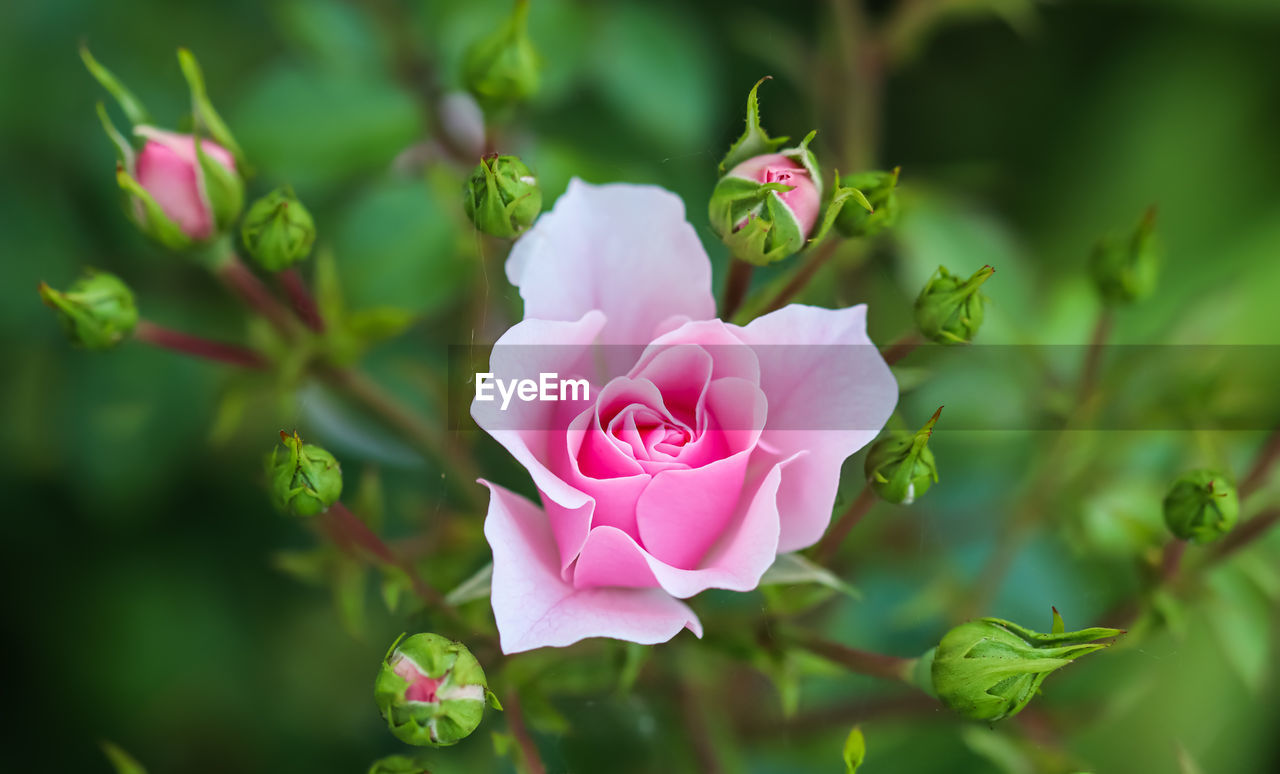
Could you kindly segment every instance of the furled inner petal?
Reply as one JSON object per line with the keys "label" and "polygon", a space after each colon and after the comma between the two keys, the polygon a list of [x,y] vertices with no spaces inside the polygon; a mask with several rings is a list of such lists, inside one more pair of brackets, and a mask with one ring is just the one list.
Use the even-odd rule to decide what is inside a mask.
{"label": "furled inner petal", "polygon": [[404,695],[407,701],[434,703],[437,699],[437,691],[444,680],[444,676],[437,678],[430,677],[423,673],[414,662],[404,655],[399,655],[393,666],[395,674],[410,683]]}

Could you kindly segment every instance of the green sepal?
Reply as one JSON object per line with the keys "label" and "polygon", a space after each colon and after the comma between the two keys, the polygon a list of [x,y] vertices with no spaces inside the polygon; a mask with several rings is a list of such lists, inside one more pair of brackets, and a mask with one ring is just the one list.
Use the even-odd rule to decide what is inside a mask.
{"label": "green sepal", "polygon": [[108,759],[117,774],[146,774],[146,770],[138,761],[117,745],[109,741],[101,741],[100,745],[104,754]]}
{"label": "green sepal", "polygon": [[836,187],[831,201],[826,208],[818,227],[808,241],[817,243],[824,238],[833,226],[845,205],[852,200],[871,214],[876,210],[861,190],[853,187],[841,186],[838,171],[836,171]]}
{"label": "green sepal", "polygon": [[[133,199],[127,208],[129,216],[143,232],[168,249],[179,252],[187,250],[195,243],[181,228],[178,224],[169,218],[148,191],[137,182],[122,165],[118,165],[116,177],[120,188]],[[132,203],[138,202],[143,209],[141,218]]]}
{"label": "green sepal", "polygon": [[709,216],[714,230],[736,258],[757,265],[765,265],[782,260],[798,252],[804,246],[805,236],[797,218],[779,195],[793,188],[781,183],[761,183],[744,178],[726,176],[721,179],[712,194],[709,205]]}
{"label": "green sepal", "polygon": [[202,71],[194,55],[187,48],[179,48],[178,53],[179,64],[192,96],[193,114],[197,129],[204,128],[213,140],[233,154],[238,165],[244,168],[245,158],[242,150],[208,98]]}
{"label": "green sepal", "polygon": [[757,81],[749,92],[746,115],[746,127],[743,134],[733,144],[719,166],[719,173],[722,177],[729,169],[746,160],[759,155],[775,152],[788,141],[788,137],[771,138],[760,124],[758,97],[758,90],[761,84],[773,77],[766,76]]}
{"label": "green sepal", "polygon": [[117,162],[129,170],[133,170],[135,163],[135,150],[126,137],[119,132],[110,118],[103,103],[99,101],[96,107],[97,112],[105,132],[117,150]]}
{"label": "green sepal", "polygon": [[215,231],[221,232],[234,225],[244,205],[244,184],[240,176],[205,153],[201,139],[198,135],[193,135],[194,143],[200,170],[199,188],[206,199],[214,218]]}
{"label": "green sepal", "polygon": [[860,726],[854,726],[846,738],[843,748],[843,759],[846,766],[846,774],[855,774],[864,761],[866,752],[866,745],[864,736]]}
{"label": "green sepal", "polygon": [[86,46],[82,44],[79,49],[80,57],[93,77],[112,95],[133,125],[145,125],[151,123],[150,115],[139,99],[116,78],[114,74],[98,62],[91,54]]}
{"label": "green sepal", "polygon": [[500,701],[496,694],[491,690],[486,689],[485,696],[487,705],[497,711],[504,711]]}
{"label": "green sepal", "polygon": [[[471,652],[462,644],[431,633],[423,633],[404,638],[403,634],[387,653],[375,681],[375,701],[391,732],[403,742],[420,746],[441,747],[453,745],[472,733],[480,724],[486,704],[494,707],[497,697],[492,698],[483,670]],[[407,660],[420,675],[438,681],[431,698],[427,700],[411,700],[406,697],[410,682],[396,673],[395,668],[402,658]]]}
{"label": "green sepal", "polygon": [[897,192],[897,184],[901,167],[896,167],[890,171],[868,171],[855,174],[841,181],[837,173],[836,185],[858,188],[865,196],[870,205],[866,211],[849,209],[840,212],[835,222],[835,228],[846,238],[870,237],[893,225],[897,219],[900,207]]}

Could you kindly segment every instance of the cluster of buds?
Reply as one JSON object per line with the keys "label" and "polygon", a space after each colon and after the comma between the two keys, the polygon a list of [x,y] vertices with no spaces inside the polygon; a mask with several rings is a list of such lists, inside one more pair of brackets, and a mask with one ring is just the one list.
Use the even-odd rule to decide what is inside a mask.
{"label": "cluster of buds", "polygon": [[179,62],[191,92],[195,132],[179,133],[156,128],[139,100],[83,47],[80,54],[92,75],[117,101],[132,125],[131,133],[140,147],[116,129],[101,102],[97,109],[105,130],[117,149],[117,181],[126,199],[126,211],[140,230],[170,250],[184,251],[210,243],[234,224],[244,204],[244,185],[239,170],[243,168],[242,152],[206,95],[203,77],[194,56],[184,49],[179,51]]}
{"label": "cluster of buds", "polygon": [[914,316],[919,331],[926,339],[943,345],[964,344],[972,342],[983,322],[987,297],[979,291],[981,287],[995,272],[994,267],[984,266],[967,279],[951,273],[944,266],[940,266],[923,288],[914,305]]}
{"label": "cluster of buds", "polygon": [[939,700],[963,717],[977,721],[994,722],[1017,714],[1037,695],[1043,682],[1049,675],[1083,656],[1107,647],[1110,639],[1123,635],[1121,630],[1098,627],[1067,633],[1055,608],[1053,634],[1038,633],[1008,621],[994,618],[983,618],[961,624],[948,632],[936,648],[931,667],[932,687]]}
{"label": "cluster of buds", "polygon": [[488,687],[484,672],[474,655],[462,644],[431,633],[422,633],[397,640],[386,654],[375,682],[375,700],[392,733],[403,742],[419,746],[442,747],[455,744],[472,733],[480,724],[486,703],[500,710],[501,706]]}
{"label": "cluster of buds", "polygon": [[542,195],[536,178],[528,167],[516,156],[496,154],[484,157],[475,168],[466,185],[464,195],[464,209],[471,222],[482,232],[498,238],[511,239],[520,235],[533,223],[541,211]]}
{"label": "cluster of buds", "polygon": [[76,345],[90,350],[102,350],[112,348],[131,335],[137,324],[139,316],[132,291],[124,282],[114,275],[93,270],[88,271],[65,291],[59,291],[42,282],[38,288],[42,301],[55,311],[70,340]]}
{"label": "cluster of buds", "polygon": [[319,446],[304,443],[296,432],[292,434],[280,431],[282,444],[273,450],[267,461],[267,472],[272,502],[283,513],[301,517],[311,517],[325,511],[340,498],[343,486],[341,468],[332,454]]}
{"label": "cluster of buds", "polygon": [[893,433],[875,442],[868,451],[864,468],[869,485],[882,499],[895,504],[911,504],[918,497],[924,494],[938,479],[936,463],[933,453],[928,447],[928,442],[942,410],[941,406],[920,430],[914,433],[906,432]]}
{"label": "cluster of buds", "polygon": [[1093,279],[1099,293],[1108,305],[1120,305],[1140,301],[1154,292],[1158,278],[1160,261],[1159,252],[1154,233],[1156,211],[1153,207],[1147,211],[1136,228],[1124,236],[1109,236],[1099,241],[1091,257],[1090,268]]}
{"label": "cluster of buds", "polygon": [[1237,523],[1239,515],[1239,505],[1236,487],[1222,475],[1210,470],[1201,469],[1182,474],[1171,486],[1163,501],[1163,513],[1165,522],[1170,532],[1178,538],[1202,544],[1212,542],[1229,532]]}

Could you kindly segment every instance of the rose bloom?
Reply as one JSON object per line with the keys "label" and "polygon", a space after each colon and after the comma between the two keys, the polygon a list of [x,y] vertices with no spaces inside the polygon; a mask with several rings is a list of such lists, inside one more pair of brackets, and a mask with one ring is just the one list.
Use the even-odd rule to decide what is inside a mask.
{"label": "rose bloom", "polygon": [[[135,161],[133,174],[139,185],[149,193],[166,215],[178,225],[185,234],[195,240],[206,240],[214,234],[214,216],[204,189],[193,135],[170,132],[152,127],[138,127],[135,131],[146,140]],[[206,155],[231,171],[235,171],[234,157],[228,150],[210,140],[202,139],[201,146]],[[144,219],[139,205],[140,220]]]}
{"label": "rose bloom", "polygon": [[876,436],[897,403],[897,383],[865,333],[865,306],[834,310],[794,304],[740,327],[716,320],[709,261],[678,197],[658,187],[619,184],[594,186],[575,180],[557,204],[513,247],[506,272],[524,300],[524,319],[501,336],[491,355],[490,369],[498,380],[535,379],[543,373],[590,380],[590,400],[522,401],[474,401],[472,417],[528,470],[539,493],[539,504],[485,481],[492,495],[484,531],[493,551],[492,603],[504,653],[566,645],[591,637],[609,637],[647,644],[665,641],[686,627],[701,637],[701,623],[683,600],[709,588],[752,590],[779,553],[803,549],[819,539],[830,521],[842,462]]}

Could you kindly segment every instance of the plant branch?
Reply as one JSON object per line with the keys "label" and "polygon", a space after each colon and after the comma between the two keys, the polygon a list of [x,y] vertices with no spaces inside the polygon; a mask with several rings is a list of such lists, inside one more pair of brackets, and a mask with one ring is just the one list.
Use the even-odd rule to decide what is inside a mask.
{"label": "plant branch", "polygon": [[517,691],[512,690],[503,697],[503,708],[510,732],[516,741],[520,749],[529,774],[546,774],[546,770],[539,753],[536,744],[527,727]]}
{"label": "plant branch", "polygon": [[829,238],[810,252],[806,260],[784,288],[775,295],[761,311],[760,316],[779,310],[800,294],[817,273],[835,254],[842,241],[835,238]]}
{"label": "plant branch", "polygon": [[820,564],[826,564],[834,557],[852,529],[856,526],[875,504],[877,497],[870,485],[866,485],[851,504],[841,515],[818,543],[814,551],[814,559]]}
{"label": "plant branch", "polygon": [[729,271],[724,288],[720,318],[724,320],[731,320],[741,306],[746,296],[754,269],[754,265],[731,256],[729,260]]}
{"label": "plant branch", "polygon": [[1206,564],[1210,565],[1218,563],[1230,557],[1262,537],[1280,521],[1280,507],[1273,507],[1258,514],[1227,535],[1212,551]]}
{"label": "plant branch", "polygon": [[287,340],[296,340],[298,332],[293,317],[287,308],[281,304],[254,273],[233,253],[229,253],[225,259],[214,268],[214,273],[231,292],[242,300],[247,307],[263,317]]}
{"label": "plant branch", "polygon": [[921,345],[924,341],[918,333],[913,330],[902,335],[892,343],[883,349],[881,353],[886,363],[891,366],[903,359]]}
{"label": "plant branch", "polygon": [[1276,428],[1270,435],[1263,445],[1253,464],[1239,486],[1239,495],[1241,499],[1247,498],[1265,485],[1269,476],[1280,461],[1280,428]]}
{"label": "plant branch", "polygon": [[1096,386],[1101,366],[1101,359],[1114,322],[1114,313],[1110,307],[1104,307],[1097,319],[1090,340],[1082,367],[1077,400],[1077,405],[1081,406],[1087,403],[1092,396]]}
{"label": "plant branch", "polygon": [[266,369],[269,365],[268,361],[256,351],[236,345],[219,342],[167,328],[144,319],[138,322],[133,335],[136,340],[160,348],[182,353],[191,356],[256,370]]}
{"label": "plant branch", "polygon": [[297,317],[316,333],[324,333],[325,325],[316,303],[305,281],[297,269],[291,267],[279,273],[277,277],[287,296]]}
{"label": "plant branch", "polygon": [[722,774],[725,770],[711,736],[711,730],[706,721],[707,714],[696,689],[691,683],[689,677],[677,681],[678,702],[686,733],[698,763],[698,771],[704,774]]}
{"label": "plant branch", "polygon": [[805,634],[798,637],[795,644],[825,659],[840,665],[853,672],[867,676],[896,681],[910,683],[910,674],[917,660],[886,655],[853,648],[812,635]]}

